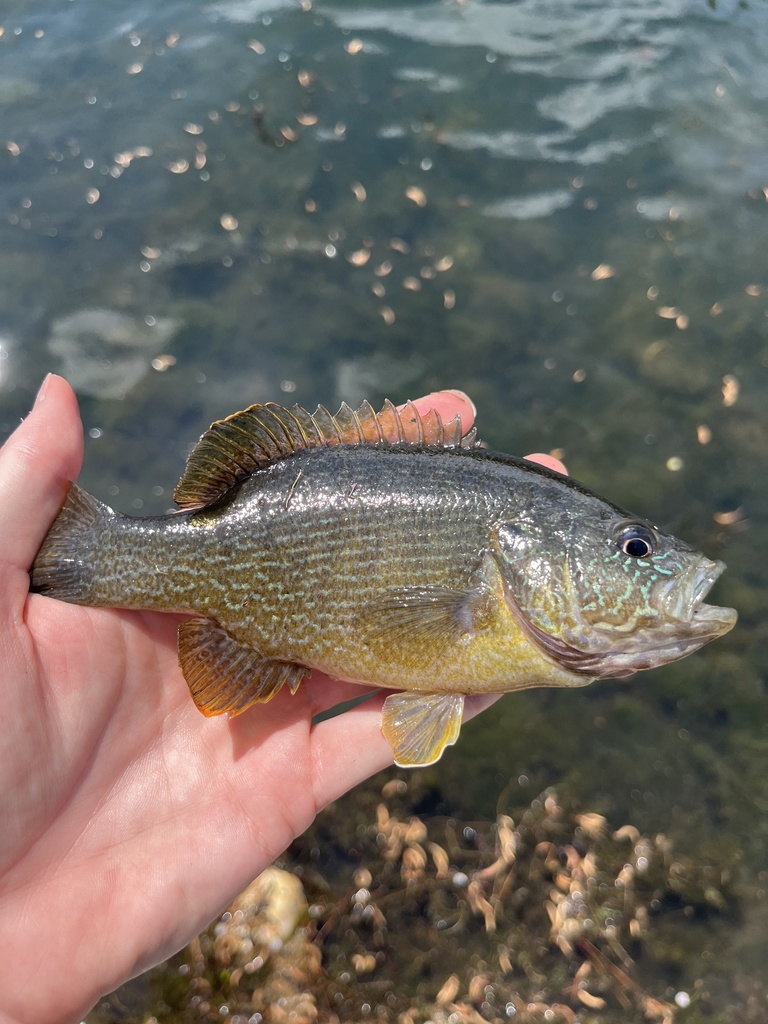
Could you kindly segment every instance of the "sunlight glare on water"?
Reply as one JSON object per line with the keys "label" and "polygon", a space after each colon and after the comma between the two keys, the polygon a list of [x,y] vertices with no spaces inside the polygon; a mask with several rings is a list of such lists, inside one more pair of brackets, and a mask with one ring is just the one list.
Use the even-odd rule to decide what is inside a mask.
{"label": "sunlight glare on water", "polygon": [[[728,563],[716,600],[739,607],[739,628],[694,658],[641,679],[578,692],[514,694],[464,730],[461,740],[431,773],[436,814],[493,818],[505,800],[526,802],[555,785],[614,822],[672,835],[690,853],[717,845],[729,865],[740,859],[755,894],[768,840],[764,631],[768,607],[768,517],[766,409],[768,405],[768,157],[766,7],[761,2],[540,0],[499,3],[457,0],[425,4],[257,0],[149,2],[13,0],[0,15],[0,422],[4,435],[26,414],[44,371],[64,372],[79,392],[87,434],[83,485],[126,510],[164,511],[190,445],[210,421],[260,400],[306,404],[406,399],[442,387],[463,387],[477,403],[480,436],[502,451],[556,451],[578,478]],[[724,925],[707,948],[720,967],[711,998],[720,1009],[758,978],[768,942],[757,896],[745,927],[752,952]],[[678,946],[668,1002],[695,999],[698,955]]]}

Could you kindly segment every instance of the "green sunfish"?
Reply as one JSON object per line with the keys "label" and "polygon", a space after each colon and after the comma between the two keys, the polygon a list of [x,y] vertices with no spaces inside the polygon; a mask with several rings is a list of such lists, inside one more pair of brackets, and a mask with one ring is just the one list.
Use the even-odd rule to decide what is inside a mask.
{"label": "green sunfish", "polygon": [[182,612],[193,616],[179,627],[179,662],[198,708],[207,715],[242,712],[255,702],[270,700],[285,683],[294,693],[305,675],[316,668],[338,679],[402,691],[386,697],[381,728],[400,766],[430,765],[458,737],[465,695],[544,686],[580,686],[599,678],[623,676],[679,659],[733,628],[737,612],[702,601],[725,565],[708,560],[685,543],[589,491],[576,481],[523,459],[493,452],[475,442],[474,432],[462,438],[458,420],[443,425],[434,411],[422,417],[410,403],[401,412],[388,402],[378,415],[366,402],[355,412],[344,404],[338,414],[259,404],[213,424],[193,449],[174,497],[181,511],[157,517],[130,517],[108,508],[74,484],[31,569],[32,590],[75,604]]}

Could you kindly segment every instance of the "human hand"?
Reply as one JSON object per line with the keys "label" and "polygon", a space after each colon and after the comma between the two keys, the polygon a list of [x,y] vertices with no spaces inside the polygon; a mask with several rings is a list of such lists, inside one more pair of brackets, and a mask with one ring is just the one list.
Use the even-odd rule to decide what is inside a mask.
{"label": "human hand", "polygon": [[[382,695],[313,727],[312,717],[361,691],[315,673],[294,696],[282,691],[270,703],[237,718],[206,719],[195,709],[177,663],[176,634],[180,616],[79,607],[28,593],[30,565],[82,464],[83,439],[74,393],[62,378],[48,377],[33,411],[0,451],[0,699],[6,723],[0,737],[0,1024],[41,1024],[79,1020],[101,995],[177,950],[194,936],[310,823],[320,808],[391,761],[391,753],[379,730]],[[461,414],[464,431],[471,427],[475,410],[461,393],[441,392],[414,403],[422,412],[436,406],[445,420]],[[484,702],[468,701],[471,713]]]}

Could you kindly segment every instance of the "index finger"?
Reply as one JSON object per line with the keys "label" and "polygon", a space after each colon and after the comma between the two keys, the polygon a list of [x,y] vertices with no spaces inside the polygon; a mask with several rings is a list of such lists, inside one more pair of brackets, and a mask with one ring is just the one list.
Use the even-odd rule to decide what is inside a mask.
{"label": "index finger", "polygon": [[534,462],[563,475],[568,475],[568,471],[563,462],[552,455],[544,453],[533,453],[524,457],[529,461]]}
{"label": "index finger", "polygon": [[460,418],[462,435],[466,434],[472,427],[474,423],[476,412],[475,406],[466,394],[459,390],[442,390],[412,401],[419,413],[423,415],[433,409],[438,412],[443,423],[447,423],[456,416]]}

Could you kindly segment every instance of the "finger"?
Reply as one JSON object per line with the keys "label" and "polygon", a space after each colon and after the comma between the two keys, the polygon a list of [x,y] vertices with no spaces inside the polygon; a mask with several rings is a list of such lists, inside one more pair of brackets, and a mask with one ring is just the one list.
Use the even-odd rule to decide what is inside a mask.
{"label": "finger", "polygon": [[[311,734],[315,799],[318,811],[355,785],[391,764],[393,760],[392,752],[381,732],[381,710],[387,693],[382,693],[332,719],[328,719],[313,727]],[[463,720],[466,722],[496,702],[501,694],[484,694],[466,697]]]}
{"label": "finger", "polygon": [[[312,717],[323,714],[347,702],[369,700],[382,692],[367,684],[344,683],[318,672],[313,672],[310,678],[303,683],[302,691]],[[465,703],[463,720],[468,721],[497,701],[501,695],[497,693],[468,696]],[[384,689],[383,696],[396,691],[396,689]],[[291,696],[292,708],[296,700]]]}
{"label": "finger", "polygon": [[380,731],[381,711],[385,694],[378,695],[335,718],[325,720],[312,728],[310,735],[314,797],[317,812],[356,785],[393,762],[392,750]]}
{"label": "finger", "polygon": [[567,476],[568,472],[564,464],[558,459],[550,455],[543,453],[535,453],[524,457],[529,461],[535,462],[547,468]]}
{"label": "finger", "polygon": [[312,717],[326,712],[346,702],[364,699],[377,689],[371,684],[350,683],[337,680],[315,670],[302,686]]}
{"label": "finger", "polygon": [[69,384],[61,377],[49,375],[43,383],[32,411],[0,449],[0,493],[4,494],[0,508],[0,563],[28,569],[47,531],[63,503],[69,482],[77,477],[82,463],[83,436],[76,398]]}
{"label": "finger", "polygon": [[463,716],[463,722],[467,722],[497,702],[503,694],[501,693],[494,693],[490,694],[482,694],[467,696],[464,707]]}
{"label": "finger", "polygon": [[434,409],[438,412],[443,423],[447,423],[455,417],[460,416],[462,434],[466,434],[472,427],[476,416],[476,410],[474,404],[464,392],[457,390],[443,390],[415,400],[413,404],[422,415]]}

